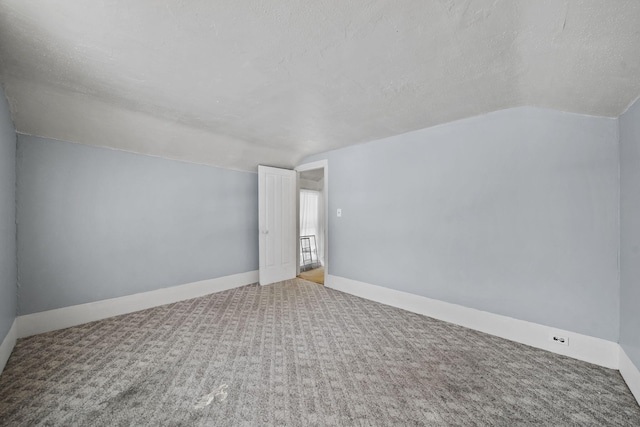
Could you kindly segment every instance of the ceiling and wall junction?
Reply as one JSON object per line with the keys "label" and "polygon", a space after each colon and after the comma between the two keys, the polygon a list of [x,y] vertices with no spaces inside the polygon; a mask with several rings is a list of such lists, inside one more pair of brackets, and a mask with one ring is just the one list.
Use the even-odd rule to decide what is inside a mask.
{"label": "ceiling and wall junction", "polygon": [[568,1],[458,0],[423,1],[357,0],[346,2],[307,0],[294,2],[250,1],[163,0],[83,2],[6,0],[0,3],[0,73],[17,131],[26,134],[235,169],[254,170],[259,163],[290,168],[305,156],[503,109],[526,105],[597,116],[617,117],[640,95],[640,3],[633,0],[572,0]]}

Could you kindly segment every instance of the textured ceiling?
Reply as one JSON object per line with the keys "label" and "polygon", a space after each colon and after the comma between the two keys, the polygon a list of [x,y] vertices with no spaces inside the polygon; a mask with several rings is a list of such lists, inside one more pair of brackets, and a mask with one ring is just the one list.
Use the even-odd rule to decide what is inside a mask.
{"label": "textured ceiling", "polygon": [[0,0],[0,74],[18,132],[64,140],[243,170],[254,170],[257,163],[292,167],[305,155],[384,137],[510,107],[528,105],[586,114],[617,117],[640,95],[640,2],[636,0],[560,1],[502,0],[351,0],[245,1],[177,0],[105,0],[98,2]]}

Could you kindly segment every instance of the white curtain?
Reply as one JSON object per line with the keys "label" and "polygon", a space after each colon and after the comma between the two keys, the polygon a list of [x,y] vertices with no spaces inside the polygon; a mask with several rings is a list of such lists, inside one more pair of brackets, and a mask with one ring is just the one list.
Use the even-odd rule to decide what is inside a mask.
{"label": "white curtain", "polygon": [[[311,235],[315,236],[317,248],[317,253],[318,259],[323,266],[324,264],[324,198],[322,192],[312,190],[300,189],[300,236],[307,236]],[[301,255],[301,266],[303,261]]]}

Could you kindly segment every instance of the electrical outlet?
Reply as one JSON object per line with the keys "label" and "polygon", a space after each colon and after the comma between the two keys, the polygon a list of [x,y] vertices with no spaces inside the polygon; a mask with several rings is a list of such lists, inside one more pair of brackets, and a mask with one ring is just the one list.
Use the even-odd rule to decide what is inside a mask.
{"label": "electrical outlet", "polygon": [[569,346],[569,337],[565,335],[555,333],[551,332],[549,336],[549,340],[557,344],[563,345],[565,346]]}

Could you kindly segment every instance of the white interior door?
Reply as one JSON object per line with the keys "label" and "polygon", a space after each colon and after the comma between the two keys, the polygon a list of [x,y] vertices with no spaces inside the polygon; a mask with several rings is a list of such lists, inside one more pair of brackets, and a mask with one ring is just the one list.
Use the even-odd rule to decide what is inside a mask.
{"label": "white interior door", "polygon": [[296,171],[263,166],[259,165],[258,169],[259,187],[259,264],[260,284],[265,285],[294,278],[296,274],[296,222]]}

